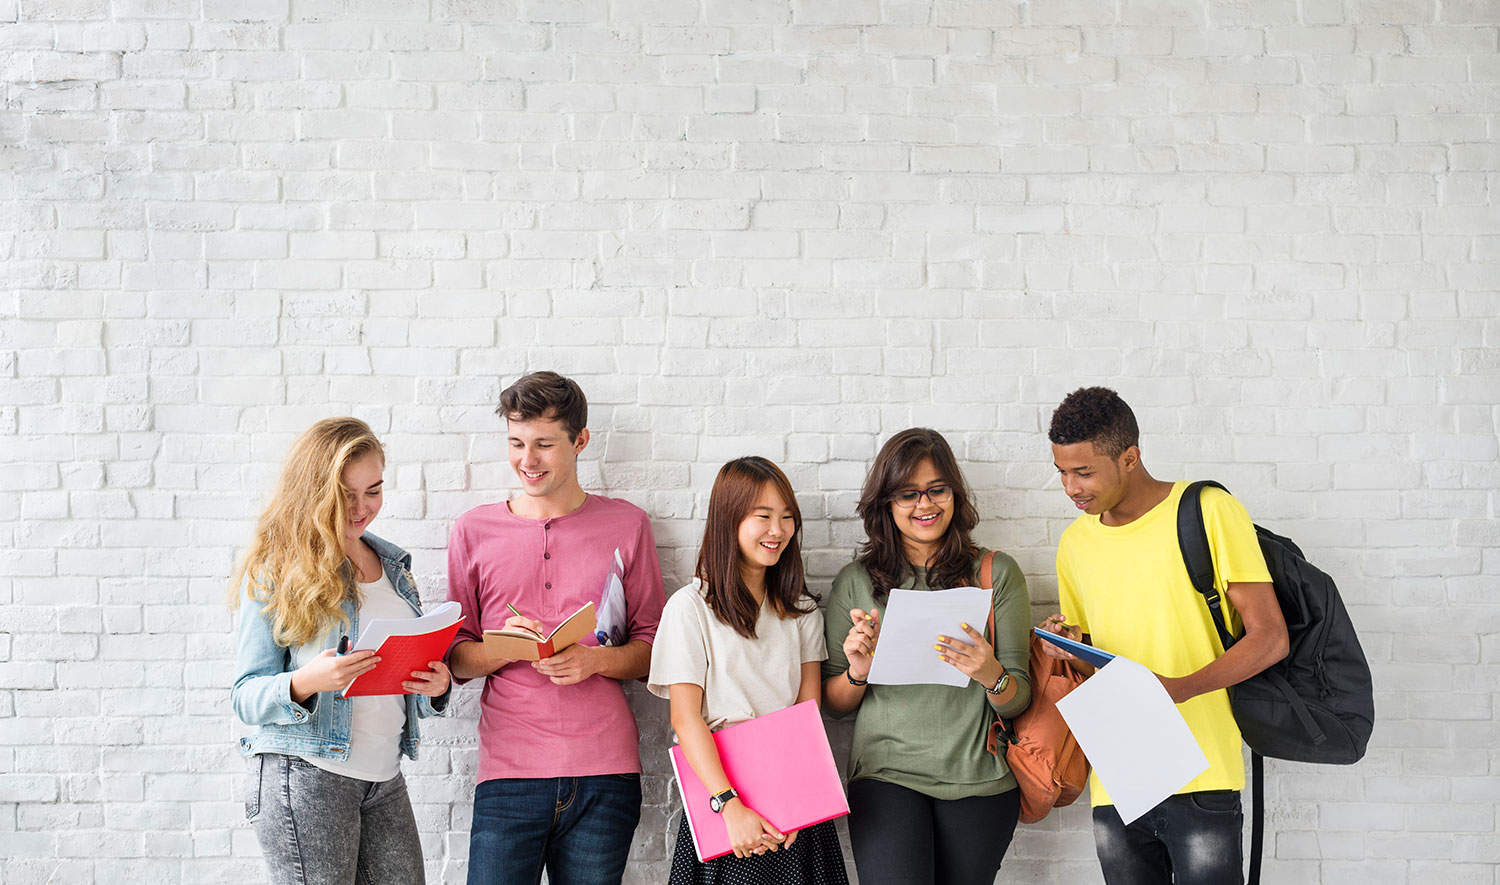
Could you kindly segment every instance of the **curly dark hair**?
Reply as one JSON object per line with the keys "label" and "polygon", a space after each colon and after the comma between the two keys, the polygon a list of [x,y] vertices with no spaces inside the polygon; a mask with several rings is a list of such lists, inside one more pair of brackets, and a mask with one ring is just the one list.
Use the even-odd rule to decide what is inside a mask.
{"label": "curly dark hair", "polygon": [[1083,442],[1091,442],[1097,451],[1112,459],[1118,458],[1128,447],[1139,445],[1139,431],[1136,419],[1131,409],[1114,390],[1103,387],[1088,387],[1076,390],[1066,396],[1053,414],[1049,430],[1049,440],[1055,445],[1070,445]]}

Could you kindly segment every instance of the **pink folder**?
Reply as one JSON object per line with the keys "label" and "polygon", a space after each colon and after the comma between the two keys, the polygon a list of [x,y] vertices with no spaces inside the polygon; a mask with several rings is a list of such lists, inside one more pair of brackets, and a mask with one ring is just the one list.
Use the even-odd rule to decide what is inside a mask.
{"label": "pink folder", "polygon": [[[745,804],[756,811],[781,832],[797,830],[847,814],[849,809],[816,701],[810,700],[718,731],[713,735],[724,771]],[[699,860],[706,861],[732,852],[724,820],[709,808],[709,793],[690,766],[680,746],[672,746],[670,755]]]}

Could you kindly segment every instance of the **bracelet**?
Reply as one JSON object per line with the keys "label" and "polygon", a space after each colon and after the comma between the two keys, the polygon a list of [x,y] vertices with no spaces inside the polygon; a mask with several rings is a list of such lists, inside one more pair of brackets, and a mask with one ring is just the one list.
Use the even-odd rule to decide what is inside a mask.
{"label": "bracelet", "polygon": [[868,683],[868,679],[862,680],[856,680],[852,675],[852,670],[846,669],[845,674],[847,680],[851,685],[859,687],[866,686]]}

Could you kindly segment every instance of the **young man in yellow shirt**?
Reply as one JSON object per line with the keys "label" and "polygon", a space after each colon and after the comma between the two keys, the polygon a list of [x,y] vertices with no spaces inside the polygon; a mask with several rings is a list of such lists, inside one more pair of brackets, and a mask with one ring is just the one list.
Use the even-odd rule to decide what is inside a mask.
{"label": "young man in yellow shirt", "polygon": [[[1227,625],[1244,636],[1225,652],[1203,598],[1190,581],[1177,540],[1177,507],[1186,484],[1152,478],[1142,463],[1136,417],[1115,391],[1094,386],[1072,392],[1055,411],[1048,433],[1064,490],[1081,514],[1061,536],[1057,557],[1060,611],[1041,626],[1136,660],[1155,672],[1183,715],[1210,763],[1208,769],[1144,816],[1125,826],[1096,775],[1089,779],[1097,852],[1107,885],[1241,885],[1241,789],[1245,786],[1240,734],[1225,690],[1286,656],[1287,631],[1250,518],[1240,502],[1217,488],[1204,488],[1201,503]],[[1044,642],[1044,650],[1061,658],[1071,656]]]}

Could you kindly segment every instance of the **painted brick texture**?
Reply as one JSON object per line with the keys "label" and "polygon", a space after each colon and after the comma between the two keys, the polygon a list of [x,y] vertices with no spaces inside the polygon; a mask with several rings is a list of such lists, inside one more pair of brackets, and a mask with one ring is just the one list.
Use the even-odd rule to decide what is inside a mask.
{"label": "painted brick texture", "polygon": [[[782,463],[800,494],[812,587],[823,593],[862,536],[852,508],[866,466],[885,436],[918,423],[947,433],[981,497],[980,541],[1012,552],[1025,567],[1038,616],[1054,605],[1053,547],[1070,517],[1042,432],[1058,399],[1084,383],[1117,385],[1142,418],[1146,459],[1158,476],[1222,479],[1263,523],[1293,536],[1340,581],[1375,671],[1380,722],[1366,760],[1347,769],[1271,763],[1267,881],[1282,883],[1500,883],[1500,730],[1494,685],[1500,682],[1500,209],[1500,5],[1482,0],[997,0],[0,0],[0,846],[3,882],[262,882],[264,873],[244,813],[229,694],[232,640],[222,584],[292,436],[317,418],[348,412],[370,421],[389,445],[389,497],[378,531],[412,550],[424,597],[441,599],[446,531],[458,513],[514,489],[493,404],[503,382],[540,367],[575,376],[590,395],[595,436],[581,469],[586,487],[635,501],[652,515],[669,589],[690,573],[711,478],[723,459],[756,452]],[[475,755],[476,688],[466,688],[408,772],[432,882],[463,882]],[[1087,809],[1074,807],[1018,832],[1001,881],[1098,883]],[[673,813],[665,703],[633,690],[649,775],[629,883],[663,882]]]}

